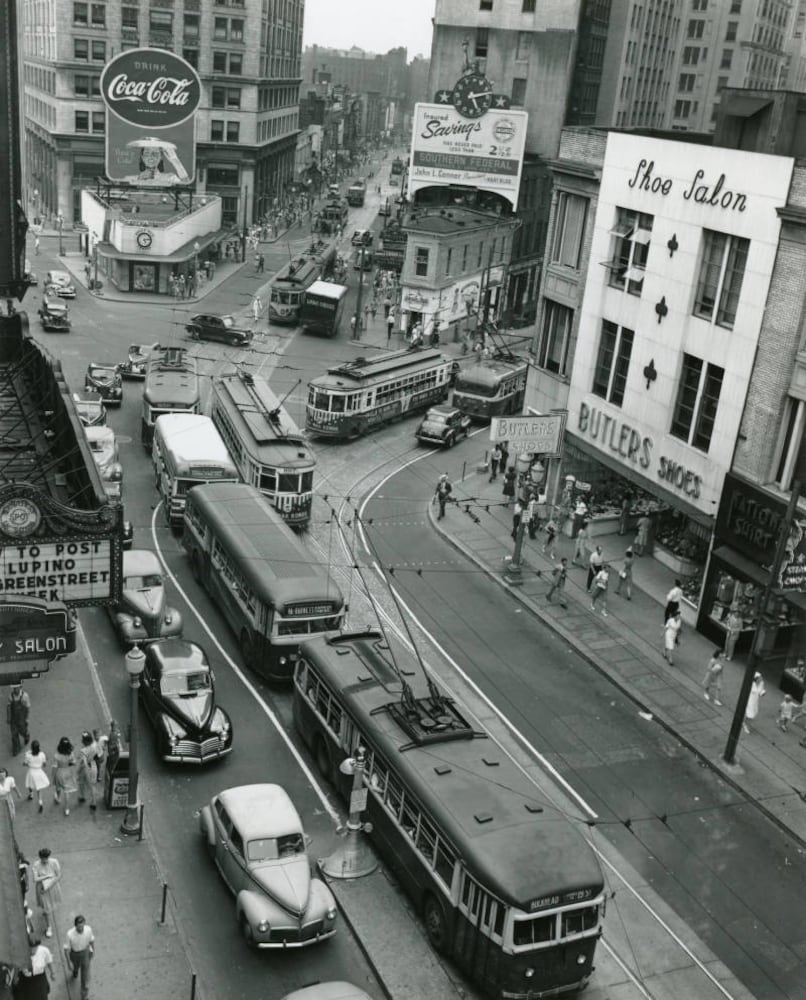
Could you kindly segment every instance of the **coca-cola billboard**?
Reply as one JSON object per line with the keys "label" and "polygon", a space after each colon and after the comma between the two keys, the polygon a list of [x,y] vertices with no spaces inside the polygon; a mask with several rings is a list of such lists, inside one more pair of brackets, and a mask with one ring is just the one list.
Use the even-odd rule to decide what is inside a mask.
{"label": "coca-cola billboard", "polygon": [[101,94],[107,109],[106,136],[106,173],[110,181],[148,187],[171,187],[192,184],[195,173],[195,113],[201,100],[201,83],[195,69],[183,59],[166,50],[142,48],[122,51],[103,68],[100,81]]}

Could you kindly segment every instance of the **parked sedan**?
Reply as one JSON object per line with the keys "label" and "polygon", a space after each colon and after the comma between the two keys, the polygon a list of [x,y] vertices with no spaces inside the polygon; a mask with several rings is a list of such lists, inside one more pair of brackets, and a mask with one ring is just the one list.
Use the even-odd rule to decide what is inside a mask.
{"label": "parked sedan", "polygon": [[289,796],[281,786],[274,784],[253,784],[223,790],[199,812],[202,837],[225,882],[236,897],[236,917],[248,944],[253,947],[282,949],[308,946],[334,935],[337,910],[334,897],[324,882],[312,876],[301,819]]}
{"label": "parked sedan", "polygon": [[92,454],[100,473],[104,489],[109,498],[116,501],[120,501],[122,497],[123,468],[120,462],[117,441],[113,430],[104,424],[85,427],[84,429]]}
{"label": "parked sedan", "polygon": [[62,298],[75,298],[76,294],[76,289],[71,277],[67,271],[59,270],[52,270],[46,273],[44,281],[44,289],[46,295],[50,293]]}
{"label": "parked sedan", "polygon": [[351,244],[354,246],[370,246],[373,242],[373,234],[371,230],[363,229],[358,229],[353,232],[351,239]]}
{"label": "parked sedan", "polygon": [[206,314],[196,314],[191,317],[185,328],[193,339],[209,340],[222,342],[234,346],[243,346],[249,344],[252,339],[252,332],[248,330],[238,329],[235,324],[235,318],[230,315]]}
{"label": "parked sedan", "polygon": [[85,376],[85,389],[99,393],[107,406],[121,406],[123,392],[122,379],[117,365],[113,364],[91,362],[88,366]]}
{"label": "parked sedan", "polygon": [[214,676],[203,648],[195,643],[179,638],[157,640],[146,647],[144,668],[140,689],[141,701],[154,727],[159,753],[164,761],[172,763],[204,764],[224,757],[231,752],[233,733],[230,717],[215,701]]}
{"label": "parked sedan", "polygon": [[80,420],[85,427],[98,426],[104,426],[107,422],[107,412],[99,392],[85,391],[73,393],[73,401]]}
{"label": "parked sedan", "polygon": [[427,412],[416,432],[416,436],[419,442],[433,446],[442,446],[450,448],[461,438],[468,436],[471,423],[471,418],[456,408],[448,405],[439,405],[430,408]]}
{"label": "parked sedan", "polygon": [[155,553],[146,549],[131,549],[123,554],[123,576],[120,602],[109,607],[109,614],[118,637],[122,645],[128,647],[138,643],[147,643],[156,639],[181,636],[183,625],[181,614],[175,609],[168,606],[161,563]]}
{"label": "parked sedan", "polygon": [[282,1000],[372,1000],[369,994],[360,988],[344,981],[333,981],[331,982],[323,982],[302,988],[286,995]]}

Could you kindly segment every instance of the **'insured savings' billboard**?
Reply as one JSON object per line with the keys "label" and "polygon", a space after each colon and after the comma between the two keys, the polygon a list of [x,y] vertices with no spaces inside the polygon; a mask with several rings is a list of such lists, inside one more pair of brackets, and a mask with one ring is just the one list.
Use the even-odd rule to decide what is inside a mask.
{"label": "'insured savings' billboard", "polygon": [[105,168],[111,182],[158,188],[192,184],[195,176],[195,113],[201,100],[201,84],[195,69],[183,59],[166,50],[140,48],[123,51],[103,68],[100,81],[101,94],[107,109]]}
{"label": "'insured savings' billboard", "polygon": [[420,188],[437,185],[466,185],[498,194],[510,201],[514,210],[517,204],[527,128],[528,113],[518,110],[498,110],[491,108],[481,117],[470,119],[451,106],[419,103],[415,106],[409,178],[409,198]]}

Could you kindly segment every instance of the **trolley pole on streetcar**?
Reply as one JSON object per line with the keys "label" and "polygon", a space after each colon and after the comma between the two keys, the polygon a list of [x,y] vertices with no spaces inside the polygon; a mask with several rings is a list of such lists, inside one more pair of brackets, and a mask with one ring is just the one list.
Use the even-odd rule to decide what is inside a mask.
{"label": "trolley pole on streetcar", "polygon": [[327,858],[318,860],[319,867],[323,874],[331,878],[346,879],[358,878],[372,873],[377,867],[377,863],[362,833],[372,833],[372,823],[362,823],[361,814],[366,808],[367,800],[367,790],[363,779],[366,761],[364,747],[358,746],[355,757],[346,758],[338,768],[343,774],[352,775],[352,787],[350,796],[349,817],[346,826],[343,830],[344,843]]}

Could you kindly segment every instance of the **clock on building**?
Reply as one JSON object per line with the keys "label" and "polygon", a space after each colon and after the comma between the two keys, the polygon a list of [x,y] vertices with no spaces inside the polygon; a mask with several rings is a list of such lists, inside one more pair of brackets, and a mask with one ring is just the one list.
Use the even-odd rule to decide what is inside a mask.
{"label": "clock on building", "polygon": [[471,72],[464,75],[458,80],[454,86],[451,97],[452,102],[456,110],[464,117],[471,118],[479,118],[489,110],[493,101],[493,90],[491,82],[479,72]]}
{"label": "clock on building", "polygon": [[136,241],[139,248],[145,250],[151,246],[153,241],[153,236],[148,230],[141,230],[136,235]]}

